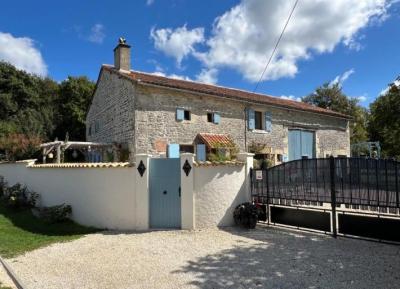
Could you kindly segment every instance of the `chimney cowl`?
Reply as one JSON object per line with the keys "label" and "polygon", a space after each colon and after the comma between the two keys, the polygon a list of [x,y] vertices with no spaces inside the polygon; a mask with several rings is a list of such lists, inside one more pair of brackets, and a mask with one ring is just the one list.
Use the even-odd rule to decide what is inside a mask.
{"label": "chimney cowl", "polygon": [[114,66],[117,70],[130,71],[130,50],[131,46],[126,43],[126,39],[122,37],[120,37],[118,43],[118,44],[114,49]]}

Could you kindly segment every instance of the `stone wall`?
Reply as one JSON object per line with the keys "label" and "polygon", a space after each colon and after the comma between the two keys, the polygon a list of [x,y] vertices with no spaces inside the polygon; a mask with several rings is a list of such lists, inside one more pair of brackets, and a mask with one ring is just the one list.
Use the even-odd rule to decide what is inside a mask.
{"label": "stone wall", "polygon": [[[306,112],[301,112],[287,109],[264,106],[251,105],[231,100],[227,100],[220,98],[161,88],[139,85],[136,89],[136,125],[135,129],[136,141],[136,148],[138,153],[159,153],[164,151],[167,143],[191,144],[199,132],[229,134],[242,151],[253,143],[264,143],[276,153],[288,154],[288,129],[304,129],[316,131],[316,151],[317,157],[323,157],[327,154],[344,154],[349,155],[350,151],[348,120]],[[245,116],[245,107],[251,107],[256,110],[272,112],[272,132],[261,130],[250,131],[246,129]],[[186,109],[191,111],[191,121],[176,121],[176,111],[177,107]],[[207,112],[218,112],[221,116],[221,124],[207,123]]]}
{"label": "stone wall", "polygon": [[[192,144],[197,134],[203,132],[229,134],[242,149],[244,148],[244,133],[245,129],[244,114],[244,106],[214,98],[178,92],[174,90],[162,89],[139,85],[136,90],[136,125],[135,129],[136,139],[136,147],[138,153],[156,153],[164,151],[166,143]],[[176,111],[177,107],[191,110],[191,121],[176,121]],[[207,122],[207,112],[219,112],[221,116],[221,120],[220,124],[216,124]]]}
{"label": "stone wall", "polygon": [[[106,70],[102,70],[97,85],[89,111],[86,120],[86,138],[88,141],[101,142],[114,142],[128,144],[130,150],[134,155],[134,141],[135,137],[134,132],[134,105],[135,85],[130,81],[122,78],[117,75]],[[98,131],[94,130],[98,121]],[[91,133],[89,136],[89,129],[91,126]]]}

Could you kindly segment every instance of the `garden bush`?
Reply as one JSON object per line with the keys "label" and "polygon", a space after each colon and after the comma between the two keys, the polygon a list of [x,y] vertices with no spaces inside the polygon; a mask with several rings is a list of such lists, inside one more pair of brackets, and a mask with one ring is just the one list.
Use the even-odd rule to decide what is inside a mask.
{"label": "garden bush", "polygon": [[4,195],[5,191],[7,187],[7,183],[2,175],[1,177],[0,175],[0,199],[2,199]]}
{"label": "garden bush", "polygon": [[258,219],[258,211],[257,206],[251,203],[247,202],[237,206],[234,211],[234,220],[236,225],[244,227],[250,229],[254,229],[256,226]]}
{"label": "garden bush", "polygon": [[12,186],[8,186],[3,177],[0,180],[0,196],[3,203],[8,206],[15,209],[24,208],[32,208],[36,206],[39,195],[35,192],[31,191],[25,186],[18,183]]}
{"label": "garden bush", "polygon": [[39,216],[44,220],[49,223],[58,223],[67,221],[70,217],[72,212],[72,208],[70,205],[62,204],[60,205],[53,206],[47,207],[43,207],[39,209]]}

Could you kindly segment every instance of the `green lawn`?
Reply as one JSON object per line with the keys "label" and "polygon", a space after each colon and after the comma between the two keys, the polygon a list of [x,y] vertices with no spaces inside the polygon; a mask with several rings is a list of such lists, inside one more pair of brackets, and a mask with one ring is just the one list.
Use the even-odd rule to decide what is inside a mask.
{"label": "green lawn", "polygon": [[73,222],[68,222],[56,224],[48,224],[41,220],[33,216],[30,210],[14,211],[0,204],[0,256],[7,258],[9,258],[40,247],[54,243],[68,241],[76,239],[86,234],[97,232],[99,231],[98,229],[85,227],[79,225]]}

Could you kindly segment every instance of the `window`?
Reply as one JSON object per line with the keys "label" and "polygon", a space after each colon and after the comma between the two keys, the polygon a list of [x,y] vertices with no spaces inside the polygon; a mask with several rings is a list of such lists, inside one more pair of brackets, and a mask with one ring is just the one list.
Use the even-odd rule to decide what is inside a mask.
{"label": "window", "polygon": [[219,124],[220,122],[220,117],[219,113],[207,113],[207,121],[210,122],[214,123],[215,124]]}
{"label": "window", "polygon": [[262,112],[258,111],[255,111],[255,129],[260,130],[262,130]]}
{"label": "window", "polygon": [[209,122],[213,122],[213,113],[207,113],[207,121]]}
{"label": "window", "polygon": [[90,125],[88,131],[88,135],[91,136],[92,134],[92,125]]}
{"label": "window", "polygon": [[190,122],[191,118],[191,114],[189,110],[184,110],[184,120],[189,120]]}
{"label": "window", "polygon": [[191,119],[191,112],[189,110],[185,110],[182,108],[177,108],[176,111],[176,120],[179,121],[187,120],[190,121]]}

